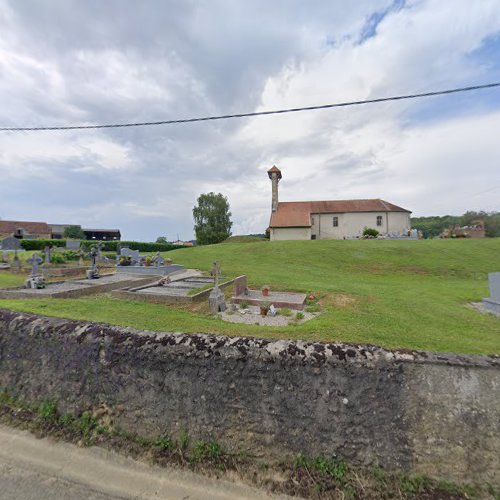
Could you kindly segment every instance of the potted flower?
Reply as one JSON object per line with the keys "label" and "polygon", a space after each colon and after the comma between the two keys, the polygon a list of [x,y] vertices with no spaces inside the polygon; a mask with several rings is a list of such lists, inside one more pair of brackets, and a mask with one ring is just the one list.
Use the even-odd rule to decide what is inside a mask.
{"label": "potted flower", "polygon": [[150,265],[151,267],[152,262],[152,258],[149,256],[147,256],[145,260],[145,266],[149,267]]}
{"label": "potted flower", "polygon": [[269,285],[265,285],[261,288],[262,294],[263,296],[267,297],[269,295],[269,291],[270,289]]}
{"label": "potted flower", "polygon": [[267,302],[262,302],[260,305],[260,312],[261,316],[267,316],[268,312],[270,308],[270,304]]}

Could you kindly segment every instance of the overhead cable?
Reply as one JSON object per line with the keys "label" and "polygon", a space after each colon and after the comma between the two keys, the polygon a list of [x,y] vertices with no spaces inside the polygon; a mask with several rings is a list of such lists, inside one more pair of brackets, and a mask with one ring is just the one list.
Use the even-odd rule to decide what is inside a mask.
{"label": "overhead cable", "polygon": [[406,100],[465,92],[500,87],[500,82],[486,84],[420,93],[386,97],[354,101],[340,102],[313,106],[299,107],[285,109],[261,111],[191,118],[138,122],[83,125],[55,126],[19,127],[0,127],[0,131],[8,132],[51,131],[118,128],[150,126],[166,125],[210,121],[272,115],[345,107],[394,101]]}

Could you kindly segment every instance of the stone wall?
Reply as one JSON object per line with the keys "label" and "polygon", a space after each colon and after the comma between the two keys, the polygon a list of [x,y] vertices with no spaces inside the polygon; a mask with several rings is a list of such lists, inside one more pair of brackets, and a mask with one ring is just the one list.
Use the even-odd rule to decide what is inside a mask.
{"label": "stone wall", "polygon": [[500,358],[496,356],[472,356],[385,350],[370,346],[167,333],[157,333],[32,315],[0,310],[0,388],[26,400],[36,402],[49,398],[57,401],[61,411],[76,413],[105,404],[114,410],[114,423],[127,430],[152,437],[168,431],[175,437],[184,429],[194,439],[215,439],[231,451],[244,450],[265,460],[279,459],[302,452],[309,455],[336,454],[352,462],[432,475],[458,481],[487,481],[500,485]]}

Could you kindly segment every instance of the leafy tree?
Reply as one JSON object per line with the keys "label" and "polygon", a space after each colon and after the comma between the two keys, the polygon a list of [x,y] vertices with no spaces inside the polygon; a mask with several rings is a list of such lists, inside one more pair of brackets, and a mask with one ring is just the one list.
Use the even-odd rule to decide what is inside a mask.
{"label": "leafy tree", "polygon": [[81,239],[85,239],[85,234],[80,226],[74,225],[70,225],[64,229],[63,236],[65,238]]}
{"label": "leafy tree", "polygon": [[198,197],[197,204],[193,209],[194,226],[197,242],[200,245],[219,243],[231,236],[231,229],[232,223],[230,219],[231,215],[229,204],[227,198],[220,193],[216,194],[212,192],[206,194],[202,194]]}
{"label": "leafy tree", "polygon": [[468,211],[461,216],[455,216],[449,215],[412,218],[411,223],[412,227],[422,231],[426,238],[438,236],[443,230],[456,225],[464,226],[471,225],[471,223],[478,221],[484,221],[486,237],[500,237],[500,212]]}
{"label": "leafy tree", "polygon": [[166,244],[168,243],[167,240],[166,236],[160,236],[156,239],[156,243]]}
{"label": "leafy tree", "polygon": [[411,218],[411,227],[419,230],[423,232],[425,238],[430,238],[439,236],[444,230],[456,224],[460,224],[461,220],[460,216],[444,215],[446,216],[435,216]]}
{"label": "leafy tree", "polygon": [[500,212],[489,212],[481,211],[477,212],[473,211],[467,211],[462,217],[461,221],[462,225],[470,225],[475,222],[480,221],[484,221],[485,229],[486,236],[492,237],[496,237],[500,236]]}

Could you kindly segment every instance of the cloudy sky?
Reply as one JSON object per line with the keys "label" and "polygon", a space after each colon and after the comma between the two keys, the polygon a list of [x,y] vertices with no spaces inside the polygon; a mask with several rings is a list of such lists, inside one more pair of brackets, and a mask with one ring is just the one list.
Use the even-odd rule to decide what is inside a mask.
{"label": "cloudy sky", "polygon": [[[152,0],[141,2],[134,0],[0,0],[0,126],[45,126],[161,120],[312,105],[434,90],[500,81],[500,4],[498,0],[315,0]],[[190,124],[94,131],[37,132],[0,132],[0,218],[81,224],[85,227],[121,228],[124,239],[154,240],[159,235],[190,240],[193,236],[192,209],[200,193],[221,191],[230,200],[235,234],[262,233],[269,221],[271,188],[266,172],[274,163],[284,172],[280,187],[281,201],[364,198],[382,198],[414,211],[414,215],[460,214],[469,209],[500,210],[500,88],[457,95],[287,115]]]}

